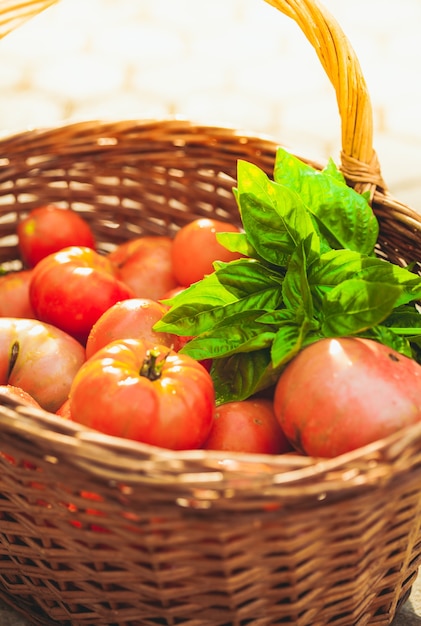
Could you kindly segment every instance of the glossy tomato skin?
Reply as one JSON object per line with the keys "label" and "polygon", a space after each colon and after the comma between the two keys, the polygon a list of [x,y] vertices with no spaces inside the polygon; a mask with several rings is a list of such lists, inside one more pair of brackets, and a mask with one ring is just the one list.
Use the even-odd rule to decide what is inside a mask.
{"label": "glossy tomato skin", "polygon": [[52,326],[33,319],[0,318],[0,384],[7,384],[22,388],[25,392],[29,394],[47,411],[55,412],[68,396],[70,385],[74,376],[86,359],[85,351],[82,345],[68,334]]}
{"label": "glossy tomato skin", "polygon": [[221,405],[216,408],[214,421],[208,438],[202,447],[205,449],[247,453],[280,454],[293,450],[275,416],[273,404],[269,399],[255,399],[251,398],[246,400],[229,402]]}
{"label": "glossy tomato skin", "polygon": [[84,246],[95,249],[95,237],[89,224],[78,213],[71,209],[62,209],[52,203],[35,208],[25,217],[19,221],[17,226],[18,246],[24,264],[29,268],[33,267],[43,258],[65,247],[74,246]]}
{"label": "glossy tomato skin", "polygon": [[0,317],[36,318],[30,300],[29,291],[29,287],[32,276],[32,270],[23,270],[12,272],[0,276]]}
{"label": "glossy tomato skin", "polygon": [[130,288],[115,277],[114,268],[107,258],[88,248],[82,247],[68,247],[41,260],[34,269],[30,285],[30,301],[38,319],[54,325],[68,333],[84,344],[93,325],[106,310],[119,301],[134,297]]}
{"label": "glossy tomato skin", "polygon": [[296,448],[312,456],[333,457],[373,442],[421,420],[421,365],[374,340],[350,338],[323,339],[305,348],[289,363],[277,382],[274,398],[275,414],[286,435]]}
{"label": "glossy tomato skin", "polygon": [[167,292],[178,286],[173,272],[171,251],[173,242],[171,238],[166,236],[155,236],[151,235],[138,237],[120,244],[116,249],[109,253],[109,257],[116,268],[118,278],[132,289],[136,297],[158,300]]}
{"label": "glossy tomato skin", "polygon": [[0,385],[0,392],[1,394],[11,398],[23,405],[37,408],[41,409],[42,408],[38,402],[28,393],[20,387],[8,384]]}
{"label": "glossy tomato skin", "polygon": [[55,412],[56,414],[64,419],[69,420],[71,420],[70,405],[70,400],[71,399],[67,398],[66,399]]}
{"label": "glossy tomato skin", "polygon": [[132,298],[118,302],[105,311],[92,327],[86,343],[86,350],[87,358],[112,341],[127,338],[138,338],[169,347],[173,347],[178,340],[177,336],[167,333],[155,332],[152,328],[155,323],[160,320],[167,311],[167,307],[153,300],[145,298]]}
{"label": "glossy tomato skin", "polygon": [[[73,420],[104,433],[170,449],[198,449],[208,436],[212,423],[215,407],[213,382],[208,372],[195,360],[172,351],[166,346],[159,346],[137,339],[125,339],[112,342],[93,355],[79,371],[75,377],[70,392],[70,410]],[[152,350],[156,351],[158,363],[162,366],[161,374],[154,379],[145,363]]]}
{"label": "glossy tomato skin", "polygon": [[174,237],[172,249],[172,257],[173,271],[178,284],[182,286],[187,286],[202,279],[206,275],[213,273],[213,262],[217,260],[227,262],[241,258],[240,254],[228,251],[216,240],[216,232],[240,232],[236,226],[222,221],[208,218],[198,218],[181,227]]}
{"label": "glossy tomato skin", "polygon": [[[159,301],[164,301],[162,300],[170,299],[181,293],[187,289],[187,287],[183,286],[176,286],[163,294],[159,299]],[[170,308],[169,305],[168,308]]]}

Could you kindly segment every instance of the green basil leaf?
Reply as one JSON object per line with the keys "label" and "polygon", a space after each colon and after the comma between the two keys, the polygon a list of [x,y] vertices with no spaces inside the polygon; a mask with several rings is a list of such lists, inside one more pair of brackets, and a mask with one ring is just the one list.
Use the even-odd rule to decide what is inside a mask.
{"label": "green basil leaf", "polygon": [[191,356],[197,360],[221,358],[240,352],[250,352],[271,346],[275,332],[270,325],[266,325],[257,321],[262,311],[244,311],[225,319],[211,330],[202,334],[188,342],[180,351]]}
{"label": "green basil leaf", "polygon": [[322,171],[323,173],[328,175],[337,180],[339,183],[346,184],[346,182],[345,178],[335,163],[332,158],[329,158],[327,163],[325,167],[324,167]]}
{"label": "green basil leaf", "polygon": [[400,285],[403,289],[400,297],[395,306],[399,306],[408,302],[421,299],[421,277],[404,268],[398,266],[380,258],[363,255],[355,251],[345,250],[334,250],[320,255],[318,263],[314,263],[309,269],[308,276],[313,293],[320,297],[334,286],[339,284],[351,278],[359,278],[371,282],[380,282],[392,285]]}
{"label": "green basil leaf", "polygon": [[365,281],[360,279],[350,279],[336,286],[326,294],[323,300],[321,313],[322,321],[322,332],[327,337],[353,335],[363,331],[382,322],[391,312],[402,291],[400,286]]}
{"label": "green basil leaf", "polygon": [[272,364],[275,369],[278,369],[292,359],[302,348],[311,325],[306,320],[301,325],[284,323],[284,325],[280,326],[273,340],[271,351]]}
{"label": "green basil leaf", "polygon": [[407,269],[396,265],[381,259],[363,259],[362,267],[360,271],[356,273],[356,277],[364,279],[366,281],[388,284],[392,286],[395,285],[402,287],[401,295],[396,302],[395,307],[417,300],[421,299],[421,277],[411,272]]}
{"label": "green basil leaf", "polygon": [[319,231],[325,238],[330,247],[337,249],[342,248],[354,250],[371,255],[378,238],[378,222],[366,198],[356,192],[342,181],[338,179],[337,175],[332,176],[326,170],[320,171],[306,164],[280,147],[277,152],[274,173],[275,181],[296,191],[305,205],[317,221]]}
{"label": "green basil leaf", "polygon": [[[294,249],[298,239],[298,235],[294,236],[287,227],[283,219],[279,217],[273,207],[264,204],[257,197],[250,194],[243,194],[240,196],[243,212],[243,223],[247,233],[247,237],[252,247],[262,259],[273,265],[280,267],[286,267],[290,255]],[[295,215],[298,213],[294,210]]]}
{"label": "green basil leaf", "polygon": [[[402,348],[398,350],[406,355],[410,349],[411,353],[411,357],[421,364],[421,315],[416,303],[411,303],[397,307],[384,321],[382,326],[392,333],[396,342],[402,341],[404,346],[409,346],[405,353]],[[398,349],[395,344],[388,344]],[[371,329],[375,332],[377,327]],[[379,340],[385,343],[381,337]]]}
{"label": "green basil leaf", "polygon": [[216,239],[223,247],[232,252],[237,252],[247,257],[254,258],[257,253],[251,245],[245,233],[242,232],[238,233],[234,233],[229,232],[225,233],[216,233]]}
{"label": "green basil leaf", "polygon": [[[331,250],[320,255],[317,263],[312,264],[308,273],[309,281],[311,285],[330,288],[349,278],[353,277],[355,273],[361,270],[363,257],[359,252],[350,250],[344,250]],[[375,262],[375,258],[369,257]]]}
{"label": "green basil leaf", "polygon": [[246,399],[263,389],[267,388],[274,384],[279,376],[279,372],[275,371],[272,367],[271,362],[270,350],[266,348],[248,353],[238,353],[223,359],[215,359],[212,364],[211,373],[215,389],[215,398],[218,405],[230,401],[238,401]]}
{"label": "green basil leaf", "polygon": [[320,310],[322,306],[322,301],[324,297],[332,288],[341,283],[354,277],[357,272],[361,269],[362,255],[356,251],[346,250],[331,250],[320,255],[318,262],[311,265],[308,270],[308,279],[313,298],[314,306],[316,310]]}
{"label": "green basil leaf", "polygon": [[170,309],[153,327],[155,331],[173,333],[181,336],[199,334],[212,326],[216,319],[223,317],[223,311],[225,306],[236,301],[236,297],[219,282],[214,272],[170,299],[163,300],[164,303],[170,305]]}
{"label": "green basil leaf", "polygon": [[302,309],[310,320],[313,316],[313,301],[307,274],[307,268],[309,263],[308,255],[312,261],[314,259],[311,246],[310,237],[308,237],[297,246],[291,256],[282,286],[282,292],[283,300],[287,308],[296,309]]}
{"label": "green basil leaf", "polygon": [[300,327],[295,324],[285,324],[279,328],[273,340],[271,351],[271,357],[273,366],[278,367],[283,365],[296,355],[301,348],[302,344],[302,336],[300,331]]}
{"label": "green basil leaf", "polygon": [[225,290],[233,295],[238,299],[253,295],[254,296],[264,292],[268,289],[278,289],[281,297],[281,287],[283,280],[283,275],[272,270],[255,259],[239,259],[228,263],[218,262],[216,264],[215,276],[219,283]]}
{"label": "green basil leaf", "polygon": [[[249,259],[257,260],[267,266],[279,271],[281,269],[281,265],[276,264],[272,264],[262,258],[251,244],[245,233],[216,233],[216,238],[224,247],[232,252],[237,252]],[[221,262],[219,261],[214,261],[214,270],[218,267]],[[284,260],[286,265],[288,260],[288,256],[285,256]]]}
{"label": "green basil leaf", "polygon": [[279,308],[281,309],[267,311],[261,314],[261,316],[257,319],[260,323],[269,324],[273,326],[280,326],[285,324],[296,323],[297,319],[296,311],[291,309],[283,308]]}
{"label": "green basil leaf", "polygon": [[396,307],[389,316],[385,319],[384,324],[385,326],[419,330],[421,329],[421,314],[415,303],[410,303]]}
{"label": "green basil leaf", "polygon": [[310,235],[314,234],[313,245],[317,246],[317,234],[311,218],[300,198],[295,192],[270,180],[264,172],[254,165],[240,160],[238,166],[238,199],[243,225],[251,245],[263,259],[274,265],[282,267],[286,265],[288,258],[300,241]]}
{"label": "green basil leaf", "polygon": [[366,332],[358,335],[362,337],[373,339],[385,345],[410,358],[412,358],[413,354],[410,341],[406,338],[398,335],[393,332],[393,330],[382,325],[378,325],[366,331]]}
{"label": "green basil leaf", "polygon": [[262,265],[258,261],[247,259],[240,260],[222,264],[216,271],[190,287],[167,302],[172,307],[154,326],[154,330],[185,336],[197,336],[213,328],[221,321],[245,310],[258,310],[275,309],[282,303],[281,276]]}

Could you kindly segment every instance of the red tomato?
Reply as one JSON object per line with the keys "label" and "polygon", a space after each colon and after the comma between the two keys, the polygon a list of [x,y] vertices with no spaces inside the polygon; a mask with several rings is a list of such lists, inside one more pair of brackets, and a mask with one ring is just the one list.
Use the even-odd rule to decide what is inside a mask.
{"label": "red tomato", "polygon": [[240,254],[228,251],[216,240],[216,233],[223,232],[240,232],[236,226],[225,222],[207,218],[198,218],[180,228],[174,238],[172,249],[172,262],[174,275],[179,285],[187,286],[202,279],[206,275],[213,273],[213,262],[217,260],[227,262],[240,258]]}
{"label": "red tomato", "polygon": [[29,286],[32,275],[32,270],[24,270],[20,271],[12,272],[0,276],[0,317],[36,318],[30,301],[29,290]]}
{"label": "red tomato", "polygon": [[178,337],[168,333],[153,332],[152,326],[167,312],[167,307],[153,300],[142,298],[133,298],[116,303],[103,313],[96,323],[91,328],[86,344],[86,353],[88,358],[98,350],[116,339],[133,338],[138,338],[171,347],[178,341]]}
{"label": "red tomato", "polygon": [[32,319],[0,318],[0,384],[7,384],[19,387],[29,394],[47,411],[55,412],[68,396],[70,385],[74,376],[86,359],[84,348],[72,337],[55,327]]}
{"label": "red tomato", "polygon": [[28,393],[20,387],[8,384],[0,385],[0,393],[3,395],[15,400],[20,404],[37,408],[42,408],[38,402]]}
{"label": "red tomato", "polygon": [[37,318],[54,325],[68,333],[84,344],[93,325],[106,310],[119,301],[133,297],[133,291],[115,277],[113,266],[108,258],[99,254],[90,248],[73,246],[62,250],[41,260],[34,269],[30,287],[30,300]]}
{"label": "red tomato", "polygon": [[414,361],[375,341],[358,338],[321,339],[304,349],[288,364],[279,379],[275,389],[274,402],[275,414],[287,437],[296,448],[312,456],[333,457],[373,442],[421,420],[421,366]]}
{"label": "red tomato", "polygon": [[183,286],[177,286],[163,294],[159,299],[160,301],[172,298],[181,293],[187,289],[187,287]]}
{"label": "red tomato", "polygon": [[70,401],[68,397],[63,403],[56,411],[55,413],[59,416],[64,418],[65,419],[71,420],[70,405]]}
{"label": "red tomato", "polygon": [[279,454],[291,451],[291,447],[275,416],[272,401],[265,399],[251,399],[230,402],[216,407],[215,418],[208,439],[202,447],[208,449],[248,453]]}
{"label": "red tomato", "polygon": [[130,439],[170,449],[184,449],[199,448],[208,436],[214,413],[214,387],[209,373],[193,359],[179,354],[165,346],[156,346],[152,343],[136,339],[125,339],[112,342],[93,355],[80,369],[74,379],[70,393],[70,409],[73,420],[107,434]]}
{"label": "red tomato", "polygon": [[34,209],[25,217],[19,221],[17,226],[18,246],[24,264],[29,267],[33,267],[43,258],[65,247],[76,245],[95,249],[95,238],[90,226],[78,213],[71,209],[63,209],[53,204],[49,204]]}
{"label": "red tomato", "polygon": [[109,257],[117,269],[117,276],[132,289],[136,297],[158,300],[167,292],[178,285],[173,273],[171,252],[172,248],[172,239],[165,236],[151,236],[139,237],[120,244],[115,250],[109,253]]}

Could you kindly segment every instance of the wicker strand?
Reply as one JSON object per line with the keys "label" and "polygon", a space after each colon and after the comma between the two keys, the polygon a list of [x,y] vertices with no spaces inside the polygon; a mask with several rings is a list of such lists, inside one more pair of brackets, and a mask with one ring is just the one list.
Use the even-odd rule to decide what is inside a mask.
{"label": "wicker strand", "polygon": [[335,18],[323,7],[314,0],[264,0],[269,4],[290,17],[298,24],[303,33],[314,48],[321,63],[335,91],[341,120],[342,136],[342,154],[345,158],[344,168],[348,176],[349,169],[352,181],[358,183],[365,189],[369,188],[372,196],[374,192],[373,186],[379,185],[384,189],[384,184],[373,148],[373,126],[371,102],[365,80],[356,54]]}
{"label": "wicker strand", "polygon": [[4,37],[28,20],[52,5],[57,3],[58,0],[2,0],[0,8],[0,39]]}
{"label": "wicker strand", "polygon": [[371,202],[373,198],[376,188],[385,192],[387,188],[386,184],[381,174],[380,164],[378,160],[377,153],[373,151],[372,159],[370,163],[365,163],[341,151],[341,169],[347,181],[354,184],[354,188],[361,194],[369,190]]}

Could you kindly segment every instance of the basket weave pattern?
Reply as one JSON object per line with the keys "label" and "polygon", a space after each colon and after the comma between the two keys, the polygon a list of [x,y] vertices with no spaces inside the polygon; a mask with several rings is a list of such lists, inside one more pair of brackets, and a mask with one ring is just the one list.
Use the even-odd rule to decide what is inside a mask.
{"label": "basket weave pattern", "polygon": [[[19,406],[4,397],[0,407],[0,595],[41,626],[138,626],[142,625],[232,626],[287,624],[302,626],[389,624],[411,590],[421,557],[421,424],[339,458],[322,461],[294,455],[277,456],[233,454],[228,460],[223,453],[198,451],[173,452],[99,434],[42,411]],[[237,209],[232,192],[238,159],[248,159],[272,175],[277,142],[230,129],[173,120],[86,121],[54,128],[27,131],[0,140],[0,261],[19,268],[15,231],[18,219],[40,203],[55,202],[79,211],[92,226],[100,248],[105,251],[135,235],[146,234],[174,234],[180,226],[203,214],[238,223]],[[380,224],[379,255],[401,264],[418,261],[421,216],[389,195],[372,144],[371,104],[356,56],[335,20],[311,0],[270,0],[274,7],[295,20],[311,42],[335,88],[342,125],[342,169],[349,183],[361,191],[369,190]]]}

